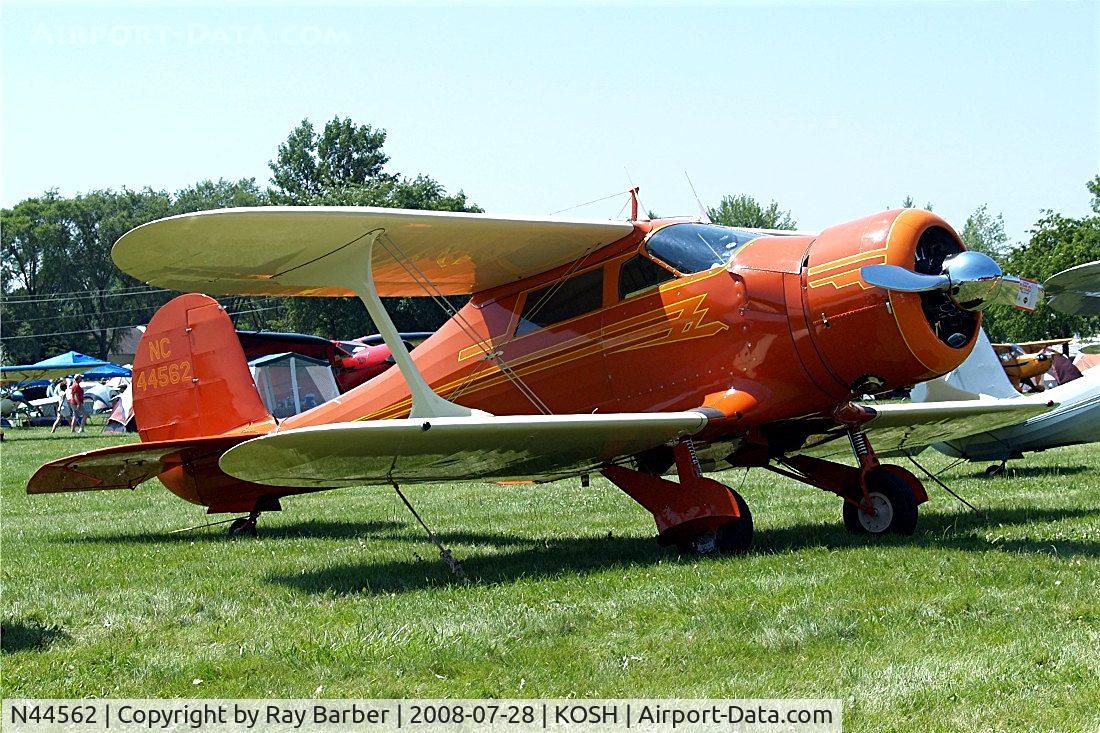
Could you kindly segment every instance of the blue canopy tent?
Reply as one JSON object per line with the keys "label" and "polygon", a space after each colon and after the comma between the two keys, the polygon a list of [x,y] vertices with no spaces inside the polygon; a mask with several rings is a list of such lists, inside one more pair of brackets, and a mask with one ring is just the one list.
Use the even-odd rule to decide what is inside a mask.
{"label": "blue canopy tent", "polygon": [[108,363],[102,366],[87,370],[83,372],[84,376],[89,379],[99,379],[119,377],[132,377],[131,369],[111,363]]}
{"label": "blue canopy tent", "polygon": [[[79,373],[86,373],[94,369],[107,366],[123,369],[109,362],[82,354],[73,350],[29,365],[0,366],[0,383],[7,384],[39,379],[53,379]],[[129,375],[129,370],[125,370],[126,374],[121,376]]]}

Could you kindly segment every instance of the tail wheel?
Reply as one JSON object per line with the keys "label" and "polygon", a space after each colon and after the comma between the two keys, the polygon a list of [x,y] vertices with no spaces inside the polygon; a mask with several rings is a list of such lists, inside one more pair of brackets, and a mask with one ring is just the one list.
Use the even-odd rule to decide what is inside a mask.
{"label": "tail wheel", "polygon": [[915,532],[918,516],[918,504],[911,488],[901,478],[886,472],[876,472],[868,476],[868,497],[872,511],[865,511],[863,506],[856,506],[846,500],[843,505],[843,518],[846,529],[851,533],[878,535],[889,533],[911,535]]}
{"label": "tail wheel", "polygon": [[230,537],[256,537],[258,534],[256,518],[248,517],[244,517],[234,520],[227,531]]}
{"label": "tail wheel", "polygon": [[994,477],[998,476],[1004,472],[1006,467],[1006,461],[998,464],[993,464],[989,466],[984,470],[984,474],[989,477]]}
{"label": "tail wheel", "polygon": [[752,516],[748,505],[739,493],[727,488],[737,504],[739,516],[728,520],[712,531],[696,537],[689,542],[684,542],[677,545],[680,554],[704,555],[716,552],[723,554],[744,554],[751,548],[754,530]]}

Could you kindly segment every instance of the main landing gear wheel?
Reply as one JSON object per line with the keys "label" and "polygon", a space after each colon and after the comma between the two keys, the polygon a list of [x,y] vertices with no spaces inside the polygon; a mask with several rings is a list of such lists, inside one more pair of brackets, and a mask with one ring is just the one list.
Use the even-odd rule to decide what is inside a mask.
{"label": "main landing gear wheel", "polygon": [[901,479],[889,473],[877,472],[868,476],[868,497],[872,511],[865,511],[863,506],[857,506],[847,501],[843,503],[843,516],[845,527],[849,532],[860,534],[880,535],[889,533],[906,535],[914,534],[918,517],[918,504],[911,488]]}
{"label": "main landing gear wheel", "polygon": [[1006,468],[1006,461],[997,464],[993,464],[987,467],[984,471],[985,475],[989,477],[995,477],[1002,474]]}
{"label": "main landing gear wheel", "polygon": [[677,547],[681,554],[704,555],[716,552],[723,554],[744,554],[751,548],[754,530],[752,517],[749,507],[741,495],[732,489],[728,489],[738,507],[739,517],[727,521],[712,531],[704,533],[688,542],[679,543]]}

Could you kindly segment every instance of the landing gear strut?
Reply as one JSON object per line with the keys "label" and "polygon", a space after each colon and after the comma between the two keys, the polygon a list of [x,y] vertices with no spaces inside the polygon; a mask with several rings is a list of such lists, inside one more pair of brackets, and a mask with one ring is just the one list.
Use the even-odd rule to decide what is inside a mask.
{"label": "landing gear strut", "polygon": [[922,483],[914,474],[897,465],[880,464],[861,426],[869,417],[860,408],[850,405],[836,412],[836,420],[846,427],[853,452],[860,466],[856,468],[804,455],[780,459],[782,466],[765,465],[769,470],[837,494],[843,499],[842,512],[845,527],[850,533],[880,535],[889,533],[911,535],[915,530],[918,519],[918,505],[929,499]]}
{"label": "landing gear strut", "polygon": [[684,554],[708,554],[714,552],[732,554],[746,552],[752,545],[753,527],[751,513],[743,498],[735,491],[716,481],[703,476],[692,443],[686,441],[677,445],[673,450],[679,483],[645,472],[614,466],[602,470],[605,476],[653,515],[658,529],[658,543],[665,546],[675,546]]}
{"label": "landing gear strut", "polygon": [[230,537],[255,537],[258,535],[257,524],[261,511],[257,510],[253,510],[247,517],[242,517],[235,520],[229,526],[228,533]]}

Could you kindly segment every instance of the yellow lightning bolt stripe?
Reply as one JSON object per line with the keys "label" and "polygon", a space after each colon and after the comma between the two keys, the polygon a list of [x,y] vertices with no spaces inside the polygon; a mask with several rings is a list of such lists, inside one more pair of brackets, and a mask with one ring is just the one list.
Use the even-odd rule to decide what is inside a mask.
{"label": "yellow lightning bolt stripe", "polygon": [[844,269],[826,276],[815,279],[809,280],[808,287],[815,288],[830,285],[837,289],[843,288],[855,285],[869,290],[872,286],[863,281],[859,273],[861,267],[872,264],[885,264],[887,260],[887,247],[875,249],[810,268],[807,273],[811,276],[816,273],[829,272],[840,267]]}
{"label": "yellow lightning bolt stripe", "polygon": [[823,263],[812,267],[807,270],[807,274],[811,276],[817,274],[831,270],[870,257],[878,257],[885,258],[888,248],[884,245],[883,247],[856,253],[845,257]]}
{"label": "yellow lightning bolt stripe", "polygon": [[[709,337],[728,329],[728,325],[720,321],[705,321],[709,308],[704,307],[706,292],[637,315],[619,322],[609,330],[597,329],[508,361],[511,374],[505,374],[496,364],[487,364],[482,373],[467,374],[442,384],[433,384],[432,388],[443,395],[464,385],[463,394],[469,395],[497,386],[508,381],[513,373],[521,378],[604,352],[613,353],[651,348],[681,341]],[[360,420],[383,419],[406,413],[411,407],[411,396],[365,416]]]}

